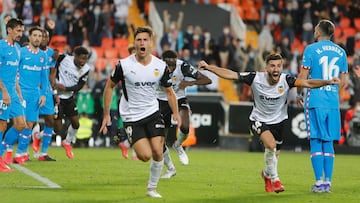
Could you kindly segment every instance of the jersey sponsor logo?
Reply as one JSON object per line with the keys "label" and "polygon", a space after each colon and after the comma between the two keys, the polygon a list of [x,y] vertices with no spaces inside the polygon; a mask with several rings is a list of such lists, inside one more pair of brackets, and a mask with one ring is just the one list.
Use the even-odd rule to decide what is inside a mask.
{"label": "jersey sponsor logo", "polygon": [[25,60],[30,60],[32,58],[30,57],[25,57]]}
{"label": "jersey sponsor logo", "polygon": [[270,97],[268,97],[263,95],[259,95],[259,98],[262,100],[269,102],[275,102],[281,98],[279,97],[274,97],[276,98]]}
{"label": "jersey sponsor logo", "polygon": [[147,87],[145,86],[151,87],[155,85],[157,83],[155,82],[136,82],[133,84],[137,87]]}
{"label": "jersey sponsor logo", "polygon": [[78,81],[78,79],[77,75],[73,74],[70,72],[66,70],[65,69],[64,73],[69,80],[74,81]]}
{"label": "jersey sponsor logo", "polygon": [[19,61],[17,60],[15,61],[8,61],[7,60],[6,65],[13,66],[18,66],[19,65]]}
{"label": "jersey sponsor logo", "polygon": [[24,64],[23,69],[27,70],[36,71],[41,71],[42,69],[42,67],[37,66],[33,66],[25,65]]}

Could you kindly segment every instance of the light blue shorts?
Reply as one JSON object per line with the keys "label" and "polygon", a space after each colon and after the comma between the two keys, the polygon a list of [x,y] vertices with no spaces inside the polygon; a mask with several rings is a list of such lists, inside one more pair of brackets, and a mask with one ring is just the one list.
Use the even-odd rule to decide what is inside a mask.
{"label": "light blue shorts", "polygon": [[40,110],[39,114],[42,115],[53,115],[55,113],[54,110],[54,102],[53,93],[50,91],[49,90],[46,94],[46,101],[45,105],[40,108]]}
{"label": "light blue shorts", "polygon": [[340,139],[341,121],[340,114],[340,110],[336,109],[316,108],[311,108],[313,109],[308,109],[305,111],[306,119],[306,124],[308,135],[310,138],[314,138],[326,141],[331,141],[338,140]]}

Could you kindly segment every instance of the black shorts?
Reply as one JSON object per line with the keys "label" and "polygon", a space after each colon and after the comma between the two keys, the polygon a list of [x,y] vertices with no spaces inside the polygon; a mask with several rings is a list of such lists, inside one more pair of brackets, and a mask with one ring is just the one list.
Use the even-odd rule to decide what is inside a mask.
{"label": "black shorts", "polygon": [[[172,123],[171,114],[172,116],[172,111],[168,102],[169,101],[157,100],[159,101],[159,105],[160,111],[165,122],[165,126],[166,128],[170,128],[173,124]],[[190,106],[187,100],[187,98],[182,98],[177,100],[179,112],[182,109],[186,109],[190,111]]]}
{"label": "black shorts", "polygon": [[276,147],[278,151],[280,149],[283,142],[283,135],[282,133],[285,121],[285,120],[277,124],[272,124],[268,125],[262,122],[258,121],[250,121],[250,129],[254,136],[260,136],[264,131],[268,130],[272,133],[274,137],[276,142]]}
{"label": "black shorts", "polygon": [[155,113],[145,118],[135,122],[124,122],[124,128],[129,141],[132,146],[136,141],[137,141],[143,138],[150,138],[158,136],[165,136],[165,127],[164,122],[160,113],[161,112],[155,112]]}
{"label": "black shorts", "polygon": [[75,101],[74,97],[72,97],[68,99],[60,99],[60,103],[58,106],[58,115],[56,119],[57,120],[58,120],[62,119],[66,117],[70,117],[78,115],[78,109],[76,103],[76,99]]}

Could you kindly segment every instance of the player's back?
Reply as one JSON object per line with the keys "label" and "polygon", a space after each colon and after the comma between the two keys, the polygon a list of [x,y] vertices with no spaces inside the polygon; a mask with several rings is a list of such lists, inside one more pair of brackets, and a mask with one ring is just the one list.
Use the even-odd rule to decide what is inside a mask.
{"label": "player's back", "polygon": [[[310,45],[305,49],[303,62],[303,66],[310,67],[309,72],[309,79],[321,79],[328,80],[336,77],[340,79],[340,74],[347,71],[347,61],[346,52],[339,46],[328,40],[322,40],[318,42]],[[338,85],[328,85],[323,87],[317,88],[309,89],[306,96],[309,97],[308,104],[308,108],[316,107],[335,108],[339,108],[339,93]]]}

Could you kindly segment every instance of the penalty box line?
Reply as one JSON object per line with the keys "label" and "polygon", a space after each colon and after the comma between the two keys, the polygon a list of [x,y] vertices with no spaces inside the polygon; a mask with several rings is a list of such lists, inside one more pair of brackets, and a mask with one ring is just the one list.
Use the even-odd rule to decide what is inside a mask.
{"label": "penalty box line", "polygon": [[13,164],[12,166],[21,172],[33,178],[46,185],[48,189],[49,188],[62,188],[61,186],[53,182],[47,178],[43,177],[36,173],[28,169],[17,164]]}

